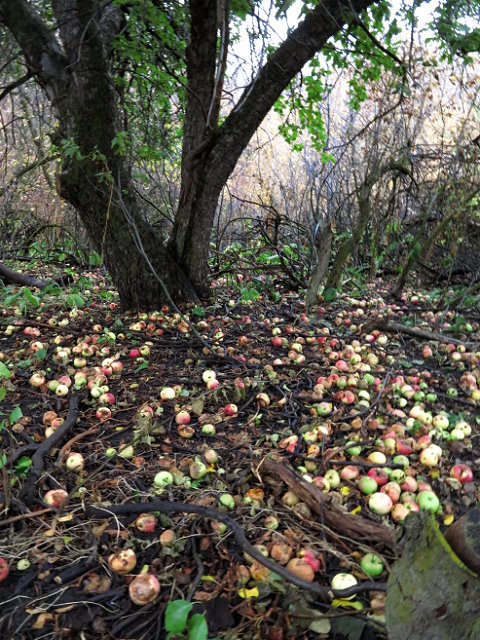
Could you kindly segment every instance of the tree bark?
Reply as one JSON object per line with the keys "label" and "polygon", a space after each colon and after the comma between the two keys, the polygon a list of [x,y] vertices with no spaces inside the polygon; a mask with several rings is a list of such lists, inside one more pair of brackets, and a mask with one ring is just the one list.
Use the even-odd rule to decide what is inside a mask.
{"label": "tree bark", "polygon": [[[416,640],[422,638],[430,640],[450,640],[455,637],[464,640],[477,640],[480,636],[480,616],[478,610],[480,599],[480,579],[462,563],[440,532],[432,514],[411,514],[405,521],[404,549],[401,558],[394,563],[389,578],[387,586],[386,620],[389,640]],[[476,537],[480,533],[477,520]]]}

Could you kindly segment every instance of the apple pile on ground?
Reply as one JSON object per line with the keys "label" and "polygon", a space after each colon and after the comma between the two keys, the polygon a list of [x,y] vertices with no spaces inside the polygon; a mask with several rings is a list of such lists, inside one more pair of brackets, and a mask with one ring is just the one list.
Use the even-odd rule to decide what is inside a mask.
{"label": "apple pile on ground", "polygon": [[[307,582],[351,587],[365,580],[385,581],[394,556],[388,548],[342,538],[342,531],[328,531],[304,498],[280,480],[272,481],[256,471],[265,455],[282,461],[328,498],[330,504],[384,527],[398,527],[412,511],[431,511],[445,528],[479,499],[480,450],[478,436],[480,385],[479,323],[474,318],[460,327],[454,312],[434,313],[421,295],[407,292],[401,302],[389,303],[388,291],[376,286],[362,299],[346,295],[335,303],[323,303],[307,315],[296,293],[284,293],[278,303],[242,302],[234,291],[222,290],[227,297],[209,308],[188,307],[183,315],[166,308],[132,317],[118,316],[114,301],[105,306],[100,295],[104,283],[92,272],[88,308],[68,310],[41,305],[30,318],[14,306],[2,310],[0,363],[9,371],[7,393],[1,407],[8,421],[0,436],[10,459],[7,466],[13,499],[6,518],[21,515],[20,505],[40,511],[36,519],[22,517],[9,524],[19,546],[15,553],[5,540],[0,541],[0,588],[12,592],[28,574],[42,583],[45,602],[54,602],[57,579],[89,557],[88,577],[78,582],[76,602],[116,589],[120,595],[112,606],[130,631],[124,608],[168,600],[166,586],[176,584],[185,592],[195,584],[194,599],[204,602],[225,597],[243,625],[275,600],[275,573],[248,554],[242,555],[223,521],[146,513],[92,523],[84,517],[84,505],[144,503],[156,499],[220,509],[240,523],[255,549]],[[418,328],[450,336],[450,327],[460,328],[453,339],[431,340],[371,327],[379,315],[409,327],[413,317]],[[384,602],[376,591],[336,599],[335,606],[381,613]],[[31,497],[20,494],[36,450],[51,437],[54,444],[45,450],[42,470]],[[80,395],[80,417],[58,442],[54,438],[68,421],[71,395]],[[194,581],[200,557],[213,580]],[[308,629],[308,620],[292,617],[299,629]],[[278,608],[275,615],[281,627],[287,614]],[[266,635],[276,624],[266,620]],[[24,595],[34,600],[33,588]]]}

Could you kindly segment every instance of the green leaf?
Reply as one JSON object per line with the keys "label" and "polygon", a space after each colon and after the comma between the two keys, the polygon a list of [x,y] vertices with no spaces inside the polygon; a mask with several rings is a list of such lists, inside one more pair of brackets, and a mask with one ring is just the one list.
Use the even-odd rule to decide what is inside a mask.
{"label": "green leaf", "polygon": [[36,359],[40,361],[46,360],[45,359],[47,355],[47,350],[44,348],[42,348],[35,352],[34,355],[35,359]]}
{"label": "green leaf", "polygon": [[148,361],[147,361],[140,363],[135,370],[135,373],[143,370],[147,368],[148,368]]}
{"label": "green leaf", "polygon": [[329,634],[331,629],[331,625],[330,620],[326,617],[322,617],[316,619],[310,624],[308,628],[315,633],[320,634]]}
{"label": "green leaf", "polygon": [[252,301],[257,300],[260,296],[260,294],[256,289],[252,288],[243,288],[241,291],[242,295],[241,297],[242,301]]}
{"label": "green leaf", "polygon": [[6,388],[4,387],[0,387],[0,401],[2,401],[6,396]]}
{"label": "green leaf", "polygon": [[336,300],[337,296],[337,290],[334,288],[329,288],[323,293],[324,301],[326,302],[330,302]]}
{"label": "green leaf", "polygon": [[27,456],[22,456],[18,461],[15,467],[15,473],[18,474],[22,474],[28,472],[29,469],[32,465],[32,459]]}
{"label": "green leaf", "polygon": [[7,462],[7,457],[5,452],[2,452],[0,455],[0,469],[4,468],[6,466]]}
{"label": "green leaf", "polygon": [[0,379],[3,378],[10,378],[12,374],[11,372],[3,362],[0,362]]}
{"label": "green leaf", "polygon": [[22,287],[22,292],[24,296],[33,306],[37,307],[39,303],[39,298],[33,294],[29,288],[27,287]]}
{"label": "green leaf", "polygon": [[174,633],[181,633],[186,629],[188,616],[193,606],[193,604],[184,600],[175,600],[168,603],[165,612],[165,627],[167,631]]}
{"label": "green leaf", "polygon": [[206,620],[204,615],[197,613],[190,618],[188,622],[189,636],[189,640],[206,640],[208,635],[208,628]]}
{"label": "green leaf", "polygon": [[206,313],[204,308],[203,307],[195,306],[192,310],[192,314],[200,317],[204,317]]}
{"label": "green leaf", "polygon": [[18,421],[23,415],[21,408],[17,406],[12,411],[9,415],[8,420],[10,424],[12,424]]}
{"label": "green leaf", "polygon": [[72,307],[78,307],[80,308],[84,306],[85,302],[83,298],[78,294],[72,293],[67,299],[68,304]]}

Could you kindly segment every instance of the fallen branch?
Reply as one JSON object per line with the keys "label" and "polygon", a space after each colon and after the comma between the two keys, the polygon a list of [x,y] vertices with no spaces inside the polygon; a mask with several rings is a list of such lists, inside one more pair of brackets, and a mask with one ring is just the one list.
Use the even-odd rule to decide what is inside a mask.
{"label": "fallen branch", "polygon": [[319,488],[306,481],[292,469],[284,464],[265,457],[257,471],[279,476],[298,497],[304,502],[316,513],[321,516],[325,523],[330,527],[357,540],[379,543],[393,551],[395,547],[395,533],[393,529],[383,525],[379,525],[361,517],[349,514],[345,509],[334,504],[331,496],[322,492]]}
{"label": "fallen branch", "polygon": [[375,329],[390,333],[396,333],[409,335],[413,337],[440,342],[449,342],[469,346],[477,343],[465,342],[461,340],[435,332],[427,331],[414,327],[409,327],[397,322],[389,320],[380,317],[375,319],[363,327],[364,331],[369,332]]}
{"label": "fallen branch", "polygon": [[193,504],[180,503],[158,500],[147,503],[129,503],[120,505],[102,506],[104,507],[90,505],[85,508],[87,517],[107,518],[111,516],[134,515],[142,513],[158,511],[162,513],[190,513],[222,522],[229,527],[242,550],[263,565],[289,582],[303,589],[314,593],[327,603],[334,597],[343,598],[370,590],[385,591],[386,587],[385,583],[376,583],[372,581],[366,581],[348,589],[336,590],[303,580],[269,558],[267,558],[248,541],[243,530],[238,523],[225,513],[218,510]]}
{"label": "fallen branch", "polygon": [[0,527],[4,527],[16,522],[26,519],[32,518],[34,517],[38,517],[47,513],[54,511],[54,509],[50,507],[42,509],[35,511],[28,511],[25,513],[14,516],[4,519],[0,520]]}
{"label": "fallen branch", "polygon": [[72,428],[77,422],[79,410],[79,395],[71,395],[69,402],[69,412],[66,420],[51,436],[42,442],[32,457],[32,467],[30,468],[28,476],[21,490],[20,497],[28,506],[34,503],[34,487],[42,472],[44,467],[44,458],[53,447],[64,438],[64,437]]}
{"label": "fallen branch", "polygon": [[35,287],[41,289],[53,284],[62,285],[68,284],[68,283],[73,281],[72,275],[67,274],[63,274],[48,281],[36,278],[23,274],[17,272],[8,267],[4,264],[0,262],[0,279],[10,283],[17,284],[29,287]]}

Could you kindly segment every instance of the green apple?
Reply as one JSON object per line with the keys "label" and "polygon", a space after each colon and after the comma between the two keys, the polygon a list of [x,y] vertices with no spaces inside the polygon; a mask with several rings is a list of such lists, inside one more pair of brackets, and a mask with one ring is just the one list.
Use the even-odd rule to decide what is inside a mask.
{"label": "green apple", "polygon": [[372,494],[378,491],[378,485],[375,479],[371,477],[367,476],[361,476],[358,481],[358,486],[361,492],[366,495]]}
{"label": "green apple", "polygon": [[336,470],[332,469],[328,469],[324,475],[324,478],[328,481],[330,488],[334,489],[338,487],[339,486],[341,481],[339,473]]}
{"label": "green apple", "polygon": [[417,502],[421,510],[430,511],[434,513],[438,510],[440,506],[440,502],[436,494],[432,491],[423,491],[418,494],[417,498]]}
{"label": "green apple", "polygon": [[384,567],[382,558],[378,554],[372,553],[368,553],[360,560],[360,565],[365,574],[372,577],[376,577],[382,573]]}

